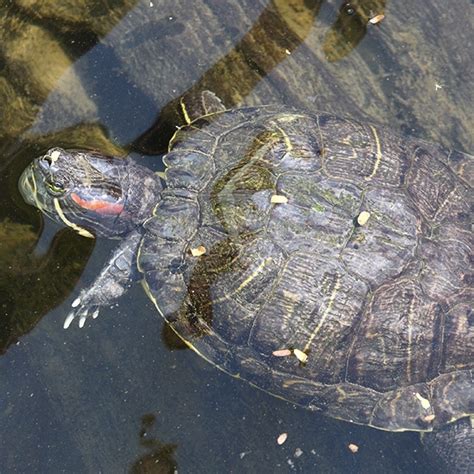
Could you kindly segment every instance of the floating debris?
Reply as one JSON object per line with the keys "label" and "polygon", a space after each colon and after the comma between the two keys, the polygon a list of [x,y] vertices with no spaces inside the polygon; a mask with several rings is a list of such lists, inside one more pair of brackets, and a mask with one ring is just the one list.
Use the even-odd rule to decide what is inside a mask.
{"label": "floating debris", "polygon": [[369,19],[369,22],[372,24],[377,24],[384,20],[385,16],[384,14],[377,14]]}
{"label": "floating debris", "polygon": [[50,156],[51,160],[52,163],[56,162],[61,154],[60,151],[56,150],[52,152]]}
{"label": "floating debris", "polygon": [[356,453],[358,452],[359,448],[359,446],[353,443],[351,443],[347,446],[350,451],[355,454]]}
{"label": "floating debris", "polygon": [[357,218],[357,223],[361,226],[365,225],[368,221],[370,217],[370,212],[366,211],[361,211]]}
{"label": "floating debris", "polygon": [[304,352],[298,349],[294,349],[293,352],[293,353],[300,362],[304,364],[305,363],[306,363],[308,359],[308,355]]}
{"label": "floating debris", "polygon": [[417,393],[419,392],[415,393],[415,397],[420,401],[422,408],[427,409],[429,409],[431,406],[429,400],[425,398],[419,393]]}
{"label": "floating debris", "polygon": [[280,195],[273,195],[271,198],[271,203],[276,204],[283,204],[288,202],[288,198],[286,196]]}
{"label": "floating debris", "polygon": [[288,435],[287,433],[282,433],[278,436],[277,440],[277,444],[280,445],[284,444],[286,442]]}
{"label": "floating debris", "polygon": [[202,245],[201,245],[196,248],[192,248],[191,251],[192,256],[194,256],[196,257],[204,255],[206,252],[206,248]]}
{"label": "floating debris", "polygon": [[278,357],[286,357],[291,355],[292,353],[293,352],[289,349],[279,349],[281,350],[276,350],[272,352],[272,355]]}
{"label": "floating debris", "polygon": [[295,453],[294,451],[294,456],[295,458],[299,458],[303,453],[303,452],[300,448],[296,448]]}

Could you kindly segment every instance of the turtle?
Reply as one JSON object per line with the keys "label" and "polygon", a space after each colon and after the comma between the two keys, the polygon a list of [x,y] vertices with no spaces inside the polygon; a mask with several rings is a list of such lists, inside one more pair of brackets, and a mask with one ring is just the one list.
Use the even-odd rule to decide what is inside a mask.
{"label": "turtle", "polygon": [[211,92],[202,95],[201,108],[181,104],[186,123],[175,131],[164,158],[165,172],[159,174],[128,157],[107,156],[93,150],[52,148],[32,161],[20,177],[19,187],[24,199],[48,216],[87,237],[115,238],[121,241],[93,283],[75,298],[64,325],[66,329],[76,317],[80,327],[126,292],[132,283],[139,280],[159,313],[186,345],[214,366],[277,397],[334,418],[389,431],[415,431],[424,434],[424,444],[453,469],[464,473],[474,466],[474,435],[471,422],[474,409],[473,371],[474,335],[470,265],[472,258],[472,156],[418,139],[396,134],[389,129],[323,112],[303,111],[280,105],[226,109]]}

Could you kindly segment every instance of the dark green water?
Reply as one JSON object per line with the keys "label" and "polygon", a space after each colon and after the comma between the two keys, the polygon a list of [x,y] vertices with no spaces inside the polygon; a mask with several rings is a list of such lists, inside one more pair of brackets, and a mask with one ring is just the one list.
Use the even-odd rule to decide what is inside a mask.
{"label": "dark green water", "polygon": [[[161,169],[161,155],[179,119],[174,113],[175,100],[184,93],[201,89],[213,89],[227,105],[277,103],[331,111],[376,122],[469,152],[473,152],[472,41],[472,3],[468,1],[417,0],[401,7],[399,3],[379,0],[352,2],[324,1],[172,0],[104,2],[78,1],[75,9],[58,2],[0,1],[0,445],[0,472],[181,472],[186,473],[311,472],[437,472],[425,455],[417,433],[388,433],[333,420],[294,407],[222,374],[172,339],[139,285],[83,329],[62,330],[63,321],[78,291],[93,280],[113,247],[113,242],[92,242],[65,229],[49,240],[56,230],[23,202],[16,187],[20,172],[36,155],[55,145],[127,151],[156,169]],[[368,24],[368,18],[383,12],[386,18],[378,25]],[[275,440],[282,432],[289,435],[282,447]],[[360,447],[355,455],[346,447],[352,442]]]}

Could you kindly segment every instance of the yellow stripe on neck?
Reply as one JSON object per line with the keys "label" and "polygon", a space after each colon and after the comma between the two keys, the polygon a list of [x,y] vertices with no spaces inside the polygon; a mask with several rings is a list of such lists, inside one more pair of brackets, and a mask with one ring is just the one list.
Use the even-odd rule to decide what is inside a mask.
{"label": "yellow stripe on neck", "polygon": [[43,207],[40,202],[38,198],[37,186],[35,178],[34,173],[31,173],[32,192],[34,200],[35,200],[36,207],[41,210],[43,210]]}
{"label": "yellow stripe on neck", "polygon": [[55,209],[61,219],[64,223],[66,225],[70,227],[80,234],[81,235],[85,237],[92,238],[94,238],[93,234],[90,233],[90,232],[74,223],[68,220],[64,214],[64,213],[60,206],[59,200],[56,198],[53,199]]}

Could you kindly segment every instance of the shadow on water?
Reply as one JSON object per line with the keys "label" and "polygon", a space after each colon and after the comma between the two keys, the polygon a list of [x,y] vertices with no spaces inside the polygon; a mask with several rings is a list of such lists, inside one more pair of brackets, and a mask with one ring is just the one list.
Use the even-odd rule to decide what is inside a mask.
{"label": "shadow on water", "polygon": [[128,471],[132,474],[172,474],[178,471],[176,462],[173,458],[173,453],[177,445],[165,444],[161,443],[158,439],[152,437],[150,432],[156,420],[155,414],[147,414],[141,417],[141,427],[139,435],[140,440],[140,444],[147,452],[134,462]]}
{"label": "shadow on water", "polygon": [[[426,462],[416,434],[396,435],[338,422],[291,407],[213,370],[183,346],[167,328],[163,329],[141,288],[133,288],[118,306],[106,311],[87,332],[62,332],[61,325],[75,292],[98,272],[109,248],[80,237],[68,229],[60,232],[41,256],[34,253],[44,226],[38,213],[24,204],[17,190],[17,179],[29,160],[51,146],[96,148],[106,153],[123,154],[129,149],[158,162],[177,125],[184,123],[178,98],[195,96],[205,89],[214,90],[227,106],[276,102],[304,108],[322,108],[391,125],[395,129],[409,131],[468,150],[472,147],[472,109],[465,80],[472,76],[472,60],[466,60],[467,28],[464,23],[469,1],[447,7],[442,1],[412,2],[403,13],[393,2],[374,0],[347,2],[316,0],[231,1],[209,0],[174,2],[168,0],[103,2],[81,0],[73,7],[51,2],[15,1],[0,4],[0,341],[2,384],[0,399],[0,458],[6,471],[137,472],[219,472],[425,472]],[[288,440],[282,447],[275,444],[278,434],[289,432]],[[387,19],[373,26],[369,19],[384,13]],[[361,449],[354,455],[346,447],[355,442]]]}

